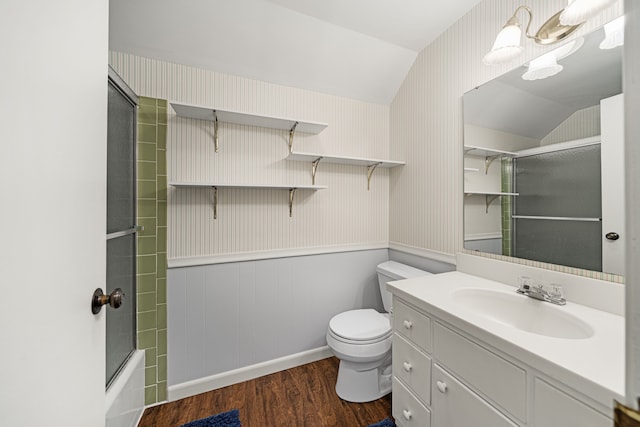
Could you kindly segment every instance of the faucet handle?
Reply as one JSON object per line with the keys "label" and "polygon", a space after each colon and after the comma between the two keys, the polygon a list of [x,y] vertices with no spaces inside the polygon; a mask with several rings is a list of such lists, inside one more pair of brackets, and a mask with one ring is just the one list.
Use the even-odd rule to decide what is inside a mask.
{"label": "faucet handle", "polygon": [[563,286],[558,284],[552,283],[549,285],[549,289],[548,292],[550,297],[557,299],[563,299],[565,298],[565,294]]}

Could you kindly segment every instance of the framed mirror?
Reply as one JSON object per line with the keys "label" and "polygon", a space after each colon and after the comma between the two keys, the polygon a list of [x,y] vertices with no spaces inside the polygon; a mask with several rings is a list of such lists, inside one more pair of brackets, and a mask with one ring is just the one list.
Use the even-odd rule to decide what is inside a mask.
{"label": "framed mirror", "polygon": [[624,211],[622,47],[610,42],[612,25],[620,24],[618,20],[607,27],[608,39],[603,28],[568,43],[469,92],[464,96],[464,248],[468,249],[607,273],[624,275]]}

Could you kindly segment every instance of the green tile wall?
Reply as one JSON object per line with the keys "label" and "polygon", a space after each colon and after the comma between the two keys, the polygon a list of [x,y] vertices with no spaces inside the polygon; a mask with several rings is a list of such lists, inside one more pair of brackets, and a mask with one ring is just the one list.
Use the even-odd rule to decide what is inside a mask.
{"label": "green tile wall", "polygon": [[138,119],[137,164],[138,214],[137,223],[145,228],[138,234],[137,249],[137,328],[138,348],[145,351],[145,405],[167,400],[167,359],[166,264],[167,246],[166,201],[167,197],[166,148],[167,101],[158,99],[139,97]]}
{"label": "green tile wall", "polygon": [[[502,214],[501,218],[502,226],[502,255],[511,256],[512,252],[512,240],[513,234],[512,225],[513,197],[501,197],[502,207]],[[502,159],[501,170],[501,192],[513,192],[513,163],[512,159]]]}

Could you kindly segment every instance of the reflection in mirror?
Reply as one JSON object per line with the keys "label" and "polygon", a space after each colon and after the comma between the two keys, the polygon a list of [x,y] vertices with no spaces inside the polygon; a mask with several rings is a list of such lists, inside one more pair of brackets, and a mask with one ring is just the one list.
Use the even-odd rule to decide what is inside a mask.
{"label": "reflection in mirror", "polygon": [[624,190],[623,151],[622,49],[619,45],[621,35],[612,41],[610,26],[606,43],[604,29],[599,29],[581,39],[570,42],[548,54],[464,94],[464,247],[468,249],[620,275],[624,274]]}

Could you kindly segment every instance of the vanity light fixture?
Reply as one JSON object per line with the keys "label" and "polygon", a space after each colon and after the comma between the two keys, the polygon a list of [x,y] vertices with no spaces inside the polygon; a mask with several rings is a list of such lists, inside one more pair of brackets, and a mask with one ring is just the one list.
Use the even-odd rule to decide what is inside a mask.
{"label": "vanity light fixture", "polygon": [[604,25],[605,39],[600,43],[599,47],[604,50],[611,49],[620,46],[624,45],[624,15]]}
{"label": "vanity light fixture", "polygon": [[526,37],[532,39],[537,43],[543,45],[553,44],[564,39],[577,30],[582,23],[575,25],[564,25],[560,23],[560,16],[563,11],[558,12],[546,21],[540,28],[534,36],[529,32],[533,16],[531,9],[527,6],[522,5],[517,8],[511,18],[509,18],[498,35],[490,52],[484,56],[483,62],[488,65],[492,65],[506,62],[515,58],[524,50],[521,44],[521,32],[520,25],[517,15],[520,10],[525,10],[528,14],[529,19],[525,33]]}
{"label": "vanity light fixture", "polygon": [[564,45],[549,52],[531,61],[528,65],[528,70],[522,76],[522,80],[537,80],[547,78],[557,74],[564,68],[556,62],[572,54],[582,47],[584,43],[584,38],[580,37],[569,42]]}
{"label": "vanity light fixture", "polygon": [[559,21],[561,25],[579,25],[584,22],[593,17],[605,9],[614,4],[618,0],[569,0],[569,4],[561,13]]}

